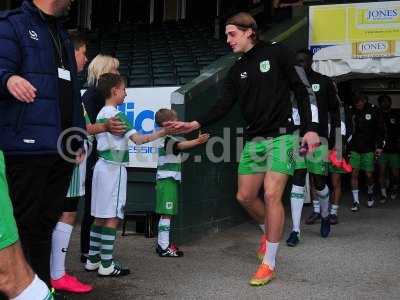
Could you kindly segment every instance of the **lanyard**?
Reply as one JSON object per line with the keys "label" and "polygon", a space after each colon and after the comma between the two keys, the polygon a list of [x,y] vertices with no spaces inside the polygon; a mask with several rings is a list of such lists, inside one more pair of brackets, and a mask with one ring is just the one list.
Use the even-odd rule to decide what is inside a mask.
{"label": "lanyard", "polygon": [[[55,47],[61,63],[63,69],[65,69],[65,67],[63,61],[62,44],[60,38],[58,34],[57,33],[55,38],[55,36],[50,28],[50,27],[47,23],[48,30],[52,39],[53,43]],[[46,19],[43,13],[39,8],[38,10],[40,15],[43,20],[45,21]],[[57,36],[57,40],[56,38]]]}
{"label": "lanyard", "polygon": [[59,35],[57,33],[57,39],[54,35],[50,28],[50,26],[48,29],[51,37],[54,43],[54,45],[58,54],[59,58],[61,62],[62,68],[65,69],[65,67],[63,61],[62,45],[61,42]]}

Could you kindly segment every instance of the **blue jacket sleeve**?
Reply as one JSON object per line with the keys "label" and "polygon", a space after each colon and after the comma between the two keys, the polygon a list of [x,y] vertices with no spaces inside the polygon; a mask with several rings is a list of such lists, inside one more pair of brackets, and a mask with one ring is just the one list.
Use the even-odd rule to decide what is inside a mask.
{"label": "blue jacket sleeve", "polygon": [[[21,57],[21,53],[18,41],[17,40],[16,34],[8,20],[0,18],[0,77],[0,96],[3,95],[3,96],[8,94],[7,86],[6,85],[8,80],[11,75],[17,74],[20,67]],[[0,100],[4,98],[0,97]]]}

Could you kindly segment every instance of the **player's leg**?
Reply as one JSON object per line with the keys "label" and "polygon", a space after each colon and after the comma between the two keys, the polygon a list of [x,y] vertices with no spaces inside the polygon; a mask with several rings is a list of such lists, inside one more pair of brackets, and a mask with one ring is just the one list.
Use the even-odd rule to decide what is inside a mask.
{"label": "player's leg", "polygon": [[87,293],[92,291],[93,287],[80,281],[76,277],[66,273],[65,266],[66,255],[69,247],[69,243],[76,217],[76,213],[80,197],[65,197],[64,211],[53,232],[52,239],[52,245],[50,267],[51,285],[58,291],[65,291],[75,293]]}
{"label": "player's leg", "polygon": [[396,198],[398,194],[399,184],[399,168],[392,167],[392,186],[390,194],[390,196],[392,200],[396,199]]}
{"label": "player's leg", "polygon": [[45,283],[34,273],[25,260],[21,246],[19,242],[17,242],[5,248],[0,250],[0,292],[2,292],[9,298],[13,300],[30,300],[34,299],[43,300],[48,300],[53,299],[53,296]]}
{"label": "player's leg", "polygon": [[1,214],[0,223],[0,299],[3,292],[9,299],[27,300],[36,299],[40,300],[45,299],[53,299],[46,284],[36,276],[25,260],[21,246],[18,240],[18,231],[14,217],[5,174],[5,166],[3,154],[0,151],[0,210]]}
{"label": "player's leg", "polygon": [[294,138],[292,135],[284,135],[268,141],[267,146],[267,171],[264,180],[264,189],[265,193],[264,197],[266,205],[265,204],[266,242],[266,251],[262,262],[257,271],[250,280],[250,284],[256,286],[266,284],[274,278],[275,274],[275,260],[279,245],[282,236],[284,224],[284,210],[282,202],[282,198],[289,176],[293,175],[295,163],[293,158]]}
{"label": "player's leg", "polygon": [[50,286],[50,265],[51,239],[53,230],[62,213],[64,197],[67,193],[69,183],[73,169],[73,165],[65,161],[60,157],[54,155],[34,157],[14,156],[6,156],[7,176],[9,180],[10,194],[14,209],[14,213],[17,223],[20,235],[21,243],[25,254],[34,271],[38,274],[38,276]]}
{"label": "player's leg", "polygon": [[380,194],[380,203],[384,204],[387,200],[387,192],[386,179],[386,175],[387,167],[386,169],[387,162],[387,158],[388,158],[386,153],[383,153],[379,159],[378,162],[379,174]]}
{"label": "player's leg", "polygon": [[375,202],[374,199],[374,183],[373,172],[365,172],[367,179],[367,195],[368,193],[367,207],[371,208],[373,207]]}
{"label": "player's leg", "polygon": [[304,202],[304,197],[305,181],[307,173],[307,169],[296,169],[293,176],[292,181],[292,187],[290,196],[291,208],[292,223],[293,227],[289,237],[286,242],[289,247],[295,247],[299,243],[300,239],[300,226],[302,210]]}
{"label": "player's leg", "polygon": [[322,144],[311,154],[307,155],[306,160],[307,169],[310,174],[313,184],[315,192],[315,200],[318,201],[320,207],[321,221],[321,227],[320,232],[322,237],[327,237],[330,233],[329,210],[329,189],[327,185],[328,165],[328,148],[326,144]]}
{"label": "player's leg", "polygon": [[265,205],[263,200],[259,196],[259,192],[262,186],[264,178],[265,173],[259,173],[257,174],[245,175],[239,174],[238,179],[238,191],[236,197],[238,201],[246,210],[253,219],[259,224],[261,229],[265,232],[265,229],[263,228],[264,222],[264,209]]}
{"label": "player's leg", "polygon": [[375,202],[374,199],[374,180],[373,176],[374,168],[374,160],[375,158],[374,153],[370,152],[368,153],[363,153],[361,156],[361,164],[360,169],[365,171],[367,179],[367,190],[368,196],[367,205],[369,208],[373,207]]}
{"label": "player's leg", "polygon": [[361,157],[359,153],[352,151],[350,155],[350,163],[353,169],[352,171],[351,178],[351,186],[352,190],[353,202],[351,209],[354,213],[358,211],[360,207],[359,194],[359,188],[358,179],[361,162]]}
{"label": "player's leg", "polygon": [[262,234],[260,238],[260,242],[256,254],[259,259],[262,259],[266,250],[265,245],[266,238],[265,233],[265,226],[264,222],[265,218],[265,206],[264,201],[260,199],[259,194],[261,188],[263,184],[264,174],[260,174],[246,175],[238,175],[238,191],[236,196],[238,201],[246,210],[253,219],[258,223],[261,230],[262,230]]}
{"label": "player's leg", "polygon": [[392,153],[394,154],[391,154],[391,163],[390,161],[391,166],[392,176],[392,180],[391,187],[390,196],[392,200],[396,199],[396,198],[398,194],[399,184],[399,180],[400,160],[400,154],[396,153]]}
{"label": "player's leg", "polygon": [[329,189],[327,185],[327,176],[318,174],[312,174],[315,191],[316,197],[320,204],[321,214],[321,225],[320,232],[322,237],[327,237],[330,232],[329,209]]}
{"label": "player's leg", "polygon": [[288,175],[270,171],[266,173],[264,183],[266,207],[265,209],[266,213],[266,234],[267,238],[266,242],[266,251],[262,262],[257,271],[250,280],[250,285],[257,286],[266,284],[272,280],[275,276],[275,261],[277,252],[279,247],[279,243],[282,237],[284,225],[284,210],[282,202],[282,196],[285,189],[288,178]]}
{"label": "player's leg", "polygon": [[341,175],[340,173],[332,172],[331,175],[331,182],[333,190],[331,196],[331,204],[330,217],[330,221],[331,225],[336,225],[338,222],[338,211],[342,192],[341,187]]}

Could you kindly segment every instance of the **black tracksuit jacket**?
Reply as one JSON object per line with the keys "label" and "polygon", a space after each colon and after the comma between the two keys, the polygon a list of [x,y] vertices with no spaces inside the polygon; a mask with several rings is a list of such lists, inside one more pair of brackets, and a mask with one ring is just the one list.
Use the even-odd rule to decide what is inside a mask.
{"label": "black tracksuit jacket", "polygon": [[400,151],[399,147],[400,141],[400,117],[398,113],[392,110],[390,110],[386,112],[382,111],[382,115],[385,125],[385,141],[384,152],[387,153],[397,153]]}
{"label": "black tracksuit jacket", "polygon": [[250,50],[242,55],[240,59],[231,67],[225,80],[223,97],[214,105],[206,116],[197,119],[203,128],[221,119],[229,112],[236,102],[238,102],[247,125],[245,132],[246,138],[262,137],[269,138],[292,133],[294,129],[292,117],[292,104],[290,98],[290,91],[293,90],[298,103],[301,122],[305,124],[305,131],[318,131],[318,123],[312,123],[311,108],[307,90],[297,74],[295,64],[295,55],[280,44],[268,44],[260,41]]}
{"label": "black tracksuit jacket", "polygon": [[352,107],[351,116],[352,134],[352,138],[350,144],[350,149],[355,152],[362,153],[374,152],[378,148],[382,149],[384,145],[385,137],[385,131],[383,119],[381,114],[377,108],[373,105],[367,102],[363,110],[358,110]]}

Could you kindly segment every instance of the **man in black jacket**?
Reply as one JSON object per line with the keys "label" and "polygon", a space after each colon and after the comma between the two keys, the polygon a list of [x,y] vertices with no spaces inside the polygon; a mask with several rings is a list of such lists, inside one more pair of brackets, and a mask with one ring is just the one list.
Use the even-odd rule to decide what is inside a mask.
{"label": "man in black jacket", "polygon": [[[290,90],[293,90],[299,103],[299,110],[301,119],[305,127],[305,132],[302,144],[307,144],[311,152],[319,143],[317,128],[318,124],[312,122],[311,109],[307,91],[297,73],[293,54],[279,44],[269,44],[259,41],[257,35],[257,24],[250,14],[240,13],[228,19],[226,26],[227,41],[235,53],[245,53],[229,70],[225,83],[224,96],[211,109],[207,115],[191,122],[171,122],[167,125],[183,132],[189,132],[210,125],[223,118],[234,106],[237,101],[247,124],[246,131],[247,142],[240,158],[237,199],[266,232],[262,239],[263,250],[261,254],[263,262],[249,282],[255,286],[266,284],[275,277],[275,258],[283,231],[284,217],[284,210],[281,200],[289,176],[293,175],[294,168],[293,155],[295,139],[293,135],[294,126],[292,118],[292,105],[290,99]],[[260,199],[258,195],[262,185],[265,191],[264,199]]]}
{"label": "man in black jacket", "polygon": [[[310,85],[315,95],[315,105],[318,110],[318,116],[319,122],[318,131],[322,144],[311,154],[304,157],[296,156],[296,163],[291,194],[291,208],[293,225],[293,229],[287,241],[287,246],[294,247],[299,243],[300,233],[300,224],[302,209],[304,201],[305,180],[307,172],[310,174],[315,189],[316,199],[314,205],[320,206],[320,213],[314,213],[311,217],[320,219],[322,215],[320,233],[322,237],[327,237],[330,233],[329,210],[329,189],[327,185],[328,165],[328,148],[331,149],[335,144],[335,136],[338,128],[340,128],[340,117],[339,104],[334,85],[330,78],[312,70],[312,53],[308,50],[302,50],[297,53],[297,63],[305,69],[307,84]],[[304,134],[304,124],[300,124],[300,135]],[[330,118],[331,131],[328,124]],[[293,119],[298,119],[294,115]]]}
{"label": "man in black jacket", "polygon": [[361,93],[356,93],[353,99],[354,108],[352,110],[352,130],[353,134],[350,146],[351,151],[350,156],[350,163],[353,168],[351,181],[353,197],[353,204],[351,209],[353,212],[357,212],[360,206],[359,197],[359,188],[358,181],[359,171],[361,170],[365,171],[367,177],[368,193],[368,198],[367,205],[370,209],[374,204],[373,190],[374,188],[373,174],[375,157],[379,157],[381,155],[384,144],[384,124],[380,113],[375,106],[367,102],[367,96]]}
{"label": "man in black jacket", "polygon": [[400,157],[399,151],[400,125],[400,115],[391,108],[392,101],[390,96],[386,95],[381,95],[378,99],[378,101],[383,119],[385,124],[385,144],[382,155],[379,159],[379,177],[381,192],[381,203],[385,203],[387,198],[386,183],[386,168],[390,168],[393,177],[392,182],[391,198],[395,199],[397,194],[399,179]]}

